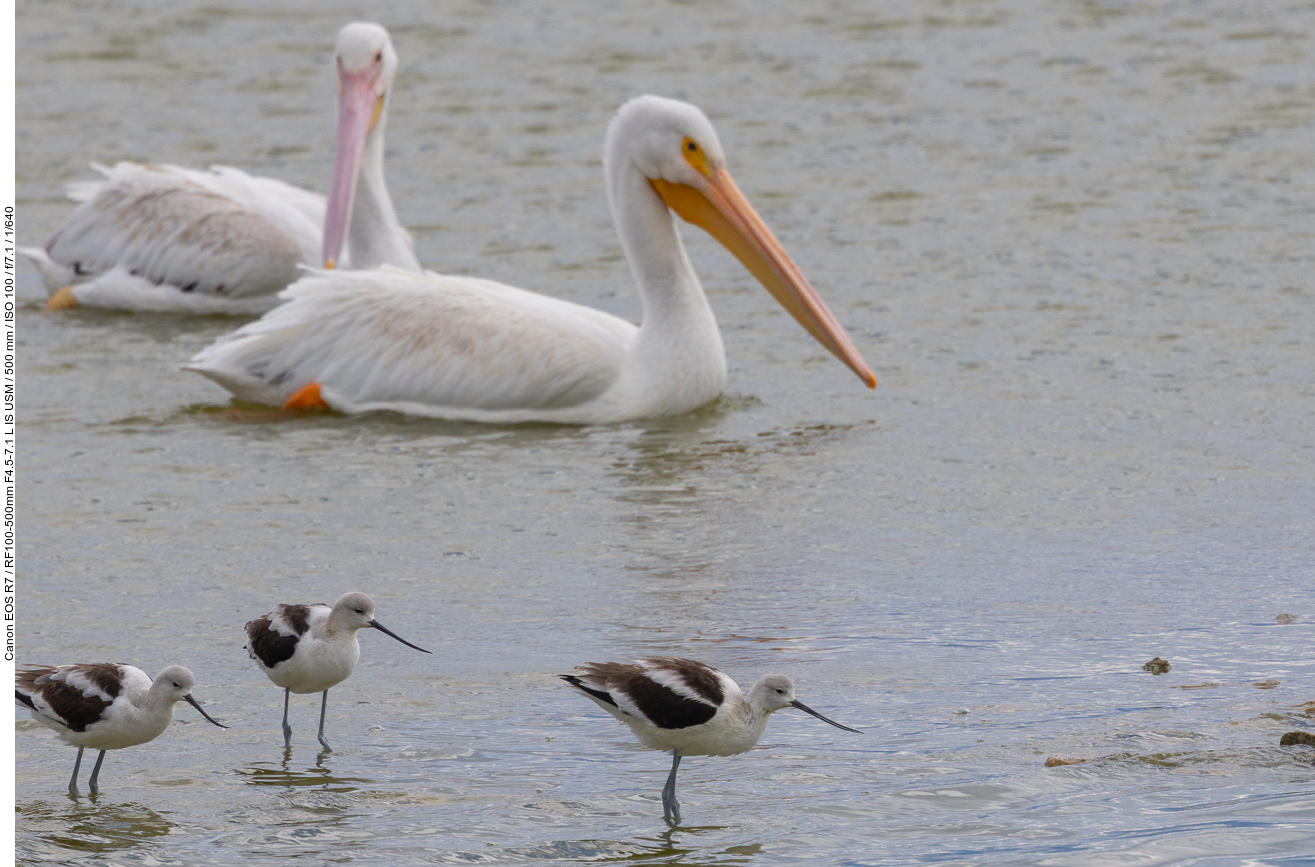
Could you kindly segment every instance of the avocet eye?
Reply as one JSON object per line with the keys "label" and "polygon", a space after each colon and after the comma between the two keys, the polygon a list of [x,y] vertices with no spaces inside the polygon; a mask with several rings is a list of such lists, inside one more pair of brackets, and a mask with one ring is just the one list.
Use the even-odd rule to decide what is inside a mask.
{"label": "avocet eye", "polygon": [[379,51],[378,51],[375,57],[375,62],[381,62],[382,60],[382,50],[381,50]]}

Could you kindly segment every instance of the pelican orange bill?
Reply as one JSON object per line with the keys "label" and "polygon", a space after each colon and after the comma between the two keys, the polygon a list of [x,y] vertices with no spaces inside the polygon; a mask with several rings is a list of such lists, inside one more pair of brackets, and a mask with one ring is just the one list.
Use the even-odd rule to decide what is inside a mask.
{"label": "pelican orange bill", "polygon": [[708,189],[702,190],[689,185],[654,179],[649,182],[669,207],[685,220],[704,229],[729,250],[812,336],[854,372],[871,388],[876,388],[876,379],[845,330],[788,255],[723,167],[710,167],[706,173]]}

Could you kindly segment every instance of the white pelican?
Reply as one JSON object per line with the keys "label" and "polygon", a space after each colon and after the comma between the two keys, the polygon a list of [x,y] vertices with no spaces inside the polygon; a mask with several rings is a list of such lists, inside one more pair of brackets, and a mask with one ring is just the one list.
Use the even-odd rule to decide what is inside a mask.
{"label": "white pelican", "polygon": [[365,272],[313,273],[281,293],[286,303],[199,353],[188,367],[216,381],[240,399],[290,408],[326,407],[350,413],[384,410],[480,422],[610,423],[684,413],[717,398],[726,384],[725,356],[716,321],[676,231],[671,211],[704,228],[727,247],[811,334],[873,388],[877,382],[845,332],[732,181],[717,134],[702,112],[688,103],[646,95],[624,104],[608,128],[604,165],[611,209],[645,309],[640,327],[597,310],[482,279],[407,273],[386,268]]}
{"label": "white pelican", "polygon": [[191,671],[180,665],[172,665],[159,672],[154,681],[139,668],[118,663],[27,666],[16,673],[16,700],[30,710],[33,719],[54,731],[65,742],[79,748],[68,790],[70,795],[77,796],[77,780],[84,750],[87,746],[100,751],[89,781],[90,794],[98,794],[98,777],[106,752],[150,742],[164,732],[171,722],[174,704],[185,700],[214,725],[226,728],[208,715],[191,695],[195,680]]}
{"label": "white pelican", "polygon": [[209,171],[122,162],[110,169],[93,164],[106,179],[71,185],[69,197],[82,203],[43,248],[19,248],[35,265],[50,295],[46,310],[85,306],[141,311],[195,313],[261,313],[277,305],[277,293],[301,276],[300,265],[338,265],[344,232],[349,223],[349,267],[372,268],[385,263],[419,273],[409,236],[398,222],[383,176],[385,110],[399,61],[388,33],[381,25],[356,22],[341,28],[335,54],[339,80],[339,117],[334,176],[326,211],[325,198],[272,179],[252,176],[236,168],[216,166]]}
{"label": "white pelican", "polygon": [[673,766],[662,792],[665,820],[677,826],[682,819],[675,793],[676,775],[682,756],[697,755],[729,756],[747,752],[758,743],[773,712],[788,708],[799,709],[845,731],[860,733],[820,714],[796,699],[793,681],[784,674],[766,674],[753,685],[746,697],[730,676],[697,660],[673,657],[656,657],[629,664],[610,662],[576,666],[581,675],[558,675],[630,728],[647,747],[673,753]]}

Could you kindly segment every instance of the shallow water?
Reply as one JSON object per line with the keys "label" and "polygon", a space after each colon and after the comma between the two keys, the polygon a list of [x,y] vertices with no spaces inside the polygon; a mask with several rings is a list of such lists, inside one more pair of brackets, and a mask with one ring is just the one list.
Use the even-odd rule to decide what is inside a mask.
{"label": "shallow water", "polygon": [[[441,863],[533,864],[626,861],[671,864],[1299,864],[1315,853],[1315,749],[1278,747],[1280,734],[1313,722],[1314,517],[1315,8],[1308,3],[997,2],[532,4],[459,2],[371,4],[368,14],[391,28],[403,63],[388,128],[390,186],[426,266],[507,280],[636,318],[639,312],[604,201],[599,154],[607,119],[624,98],[648,91],[695,100],[717,124],[739,183],[854,336],[882,383],[872,394],[806,336],[706,235],[683,232],[724,330],[732,382],[721,402],[683,418],[611,428],[479,427],[391,416],[294,418],[231,407],[220,389],[178,366],[236,322],[87,312],[45,316],[35,274],[21,270],[21,662],[126,660],[149,670],[186,663],[220,732],[185,707],[157,742],[107,756],[98,800],[64,795],[74,752],[19,714],[19,860],[70,864]],[[19,4],[18,171],[20,242],[40,243],[71,210],[61,191],[94,161],[223,162],[323,190],[333,158],[333,33],[362,10],[346,3],[89,4],[45,0]],[[683,828],[665,829],[658,797],[669,763],[553,677],[581,661],[684,654],[716,664],[745,684],[771,670],[792,675],[802,700],[862,735],[782,712],[751,754],[682,763]],[[294,750],[285,756],[278,725],[282,697],[245,658],[241,625],[281,601],[329,601],[348,588],[370,592],[383,623],[433,656],[366,633],[357,675],[331,692],[328,756],[317,752],[315,697],[293,701]],[[1174,664],[1164,677],[1140,670],[1156,654]],[[1051,755],[1090,761],[1046,769]]]}

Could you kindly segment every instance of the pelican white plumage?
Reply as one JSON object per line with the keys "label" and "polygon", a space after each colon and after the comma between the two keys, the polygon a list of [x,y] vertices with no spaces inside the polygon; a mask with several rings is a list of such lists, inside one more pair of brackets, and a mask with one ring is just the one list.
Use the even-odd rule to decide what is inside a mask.
{"label": "pelican white plumage", "polygon": [[846,333],[732,181],[718,137],[703,112],[688,103],[646,95],[624,104],[608,129],[604,165],[611,210],[644,307],[641,327],[591,308],[482,279],[429,274],[413,275],[389,268],[345,273],[313,272],[284,292],[285,304],[199,353],[188,368],[213,379],[240,399],[293,408],[324,406],[350,413],[384,410],[481,422],[607,423],[685,413],[719,396],[727,381],[725,354],[716,321],[677,233],[671,211],[705,229],[728,248],[808,331],[870,386],[877,382]]}
{"label": "pelican white plumage", "polygon": [[[82,203],[43,247],[18,249],[35,265],[50,296],[46,310],[85,306],[152,312],[253,314],[265,312],[278,304],[277,293],[299,278],[302,264],[371,268],[384,264],[419,273],[409,236],[399,223],[382,174],[387,104],[399,62],[387,30],[378,24],[355,22],[339,31],[335,54],[339,83],[339,117],[334,176],[327,205],[324,197],[269,178],[253,176],[233,167],[215,166],[210,171],[122,162],[111,168],[92,164],[105,179],[71,185],[69,197]],[[343,235],[347,233],[348,257],[342,258]]]}

